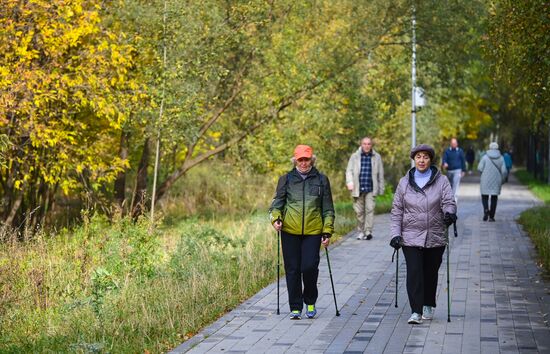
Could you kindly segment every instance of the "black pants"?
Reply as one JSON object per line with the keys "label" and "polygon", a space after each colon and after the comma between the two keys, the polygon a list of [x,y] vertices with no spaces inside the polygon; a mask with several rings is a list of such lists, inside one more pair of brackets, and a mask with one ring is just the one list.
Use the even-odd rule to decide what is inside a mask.
{"label": "black pants", "polygon": [[412,312],[422,314],[422,306],[436,306],[436,293],[438,278],[438,272],[442,261],[442,257],[446,246],[433,248],[424,248],[403,246],[403,252],[405,256],[407,269],[407,291]]}
{"label": "black pants", "polygon": [[491,203],[490,208],[488,204],[489,195],[483,195],[482,193],[482,202],[484,210],[484,213],[488,211],[489,217],[494,218],[496,210],[497,205],[498,197],[497,195],[491,195]]}
{"label": "black pants", "polygon": [[[303,303],[310,305],[315,304],[318,296],[317,282],[319,270],[320,255],[321,235],[315,236],[299,236],[281,232],[282,247],[289,300],[290,310],[303,310]],[[303,292],[302,289],[302,280],[303,282]]]}

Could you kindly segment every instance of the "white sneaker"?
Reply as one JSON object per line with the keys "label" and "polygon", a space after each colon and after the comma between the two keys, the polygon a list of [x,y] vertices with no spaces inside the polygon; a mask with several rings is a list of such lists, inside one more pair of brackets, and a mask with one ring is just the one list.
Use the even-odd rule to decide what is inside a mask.
{"label": "white sneaker", "polygon": [[408,321],[408,324],[422,324],[422,316],[420,314],[416,313],[412,313],[412,314]]}
{"label": "white sneaker", "polygon": [[432,320],[433,318],[434,308],[431,306],[423,306],[422,319],[425,320]]}
{"label": "white sneaker", "polygon": [[365,236],[363,232],[358,232],[357,236],[356,237],[357,240],[361,240],[365,239]]}

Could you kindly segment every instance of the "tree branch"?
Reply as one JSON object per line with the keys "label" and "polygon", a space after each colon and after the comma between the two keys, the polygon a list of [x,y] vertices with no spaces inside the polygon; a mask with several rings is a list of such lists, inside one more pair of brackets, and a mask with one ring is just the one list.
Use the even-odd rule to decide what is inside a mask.
{"label": "tree branch", "polygon": [[192,156],[194,152],[195,148],[200,140],[204,135],[210,128],[223,114],[232,104],[238,96],[241,90],[241,82],[243,76],[247,69],[249,63],[253,56],[253,51],[251,51],[247,57],[238,73],[236,75],[231,94],[217,110],[212,114],[211,118],[204,122],[202,126],[200,127],[195,139],[188,147],[186,156],[184,162],[189,160]]}

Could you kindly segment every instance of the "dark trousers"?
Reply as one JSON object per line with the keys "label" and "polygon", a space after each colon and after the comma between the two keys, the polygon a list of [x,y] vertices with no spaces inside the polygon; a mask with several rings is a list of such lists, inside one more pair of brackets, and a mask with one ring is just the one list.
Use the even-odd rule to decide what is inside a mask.
{"label": "dark trousers", "polygon": [[483,195],[482,193],[482,202],[484,210],[484,212],[488,212],[488,215],[492,218],[494,218],[496,210],[497,205],[498,197],[497,195],[491,195],[491,203],[490,208],[488,204],[489,195]]}
{"label": "dark trousers", "polygon": [[406,260],[407,274],[406,284],[409,301],[413,313],[422,314],[422,306],[436,306],[436,293],[438,278],[438,272],[442,261],[442,257],[446,246],[433,248],[424,248],[403,246],[403,251]]}
{"label": "dark trousers", "polygon": [[318,296],[317,282],[319,270],[320,255],[321,235],[315,236],[300,236],[281,232],[281,236],[284,264],[289,300],[290,310],[303,310],[303,303],[310,305],[315,304]]}

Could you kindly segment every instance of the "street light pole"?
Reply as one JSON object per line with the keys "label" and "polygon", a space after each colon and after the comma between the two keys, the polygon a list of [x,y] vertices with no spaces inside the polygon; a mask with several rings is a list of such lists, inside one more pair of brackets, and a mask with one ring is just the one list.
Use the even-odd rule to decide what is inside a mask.
{"label": "street light pole", "polygon": [[416,9],[413,3],[412,10],[412,66],[411,70],[412,74],[412,98],[411,121],[411,144],[413,148],[416,146],[416,33],[415,29],[416,25]]}

